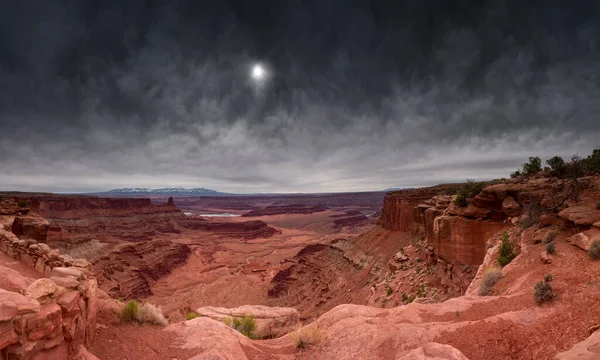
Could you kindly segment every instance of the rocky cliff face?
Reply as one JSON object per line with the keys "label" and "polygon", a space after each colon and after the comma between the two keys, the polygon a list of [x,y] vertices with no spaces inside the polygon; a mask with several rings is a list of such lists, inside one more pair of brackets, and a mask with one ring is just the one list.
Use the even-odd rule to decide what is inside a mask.
{"label": "rocky cliff face", "polygon": [[431,198],[443,189],[443,186],[406,190],[389,192],[384,199],[382,212],[379,221],[379,225],[386,229],[398,231],[409,231],[414,223],[413,214],[413,208],[425,201]]}
{"label": "rocky cliff face", "polygon": [[224,222],[220,222],[202,218],[195,217],[193,218],[186,218],[178,219],[178,225],[186,229],[211,233],[229,237],[249,239],[260,238],[267,238],[279,233],[279,231],[269,226],[264,222],[259,220],[247,221]]}
{"label": "rocky cliff face", "polygon": [[46,242],[47,234],[49,227],[49,222],[37,213],[31,210],[29,202],[13,198],[7,198],[0,201],[0,228],[11,232],[21,239],[32,239],[37,241]]}
{"label": "rocky cliff face", "polygon": [[49,221],[51,226],[48,235],[48,243],[54,246],[62,246],[94,240],[105,242],[134,241],[146,241],[158,234],[165,234],[180,233],[176,226],[176,221],[186,216],[173,205],[154,206],[149,199],[133,199],[53,196],[36,198],[31,199],[32,207]]}
{"label": "rocky cliff face", "polygon": [[107,254],[94,263],[93,269],[97,274],[98,281],[101,288],[114,298],[128,299],[132,298],[137,299],[152,295],[151,286],[152,282],[169,273],[174,268],[184,264],[191,252],[187,245],[179,244],[166,240],[155,240],[141,243],[125,243],[117,245]]}

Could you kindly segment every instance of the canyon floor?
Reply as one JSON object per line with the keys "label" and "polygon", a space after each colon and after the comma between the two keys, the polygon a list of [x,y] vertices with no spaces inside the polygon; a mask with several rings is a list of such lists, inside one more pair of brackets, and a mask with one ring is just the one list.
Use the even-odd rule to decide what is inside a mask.
{"label": "canyon floor", "polygon": [[[595,238],[600,239],[600,177],[580,178],[575,196],[571,181],[548,178],[502,180],[487,184],[462,207],[455,205],[454,184],[377,194],[328,196],[290,197],[179,199],[108,199],[25,194],[4,201],[0,220],[16,237],[37,239],[72,256],[86,258],[99,285],[96,338],[88,350],[98,359],[433,359],[600,359],[600,264],[587,254]],[[128,298],[159,305],[167,320],[168,326],[122,323],[117,313]],[[0,264],[10,276],[0,277],[0,288],[19,292],[41,274],[0,253]],[[226,317],[256,316],[256,336],[250,339],[226,324]],[[515,255],[511,262],[502,268],[498,262],[501,247],[507,240]],[[539,283],[553,288],[546,302],[536,302],[534,287]],[[231,213],[240,216],[202,217],[205,213]],[[495,283],[485,285],[490,271],[498,273]],[[24,198],[29,207],[15,205]],[[185,320],[192,311],[200,316]]]}

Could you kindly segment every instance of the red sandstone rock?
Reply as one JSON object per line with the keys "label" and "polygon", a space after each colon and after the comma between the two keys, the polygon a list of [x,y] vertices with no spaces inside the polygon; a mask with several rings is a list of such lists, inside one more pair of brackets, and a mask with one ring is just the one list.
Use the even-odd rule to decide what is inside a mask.
{"label": "red sandstone rock", "polygon": [[115,247],[111,253],[94,264],[94,271],[98,274],[97,278],[101,288],[115,298],[139,298],[151,295],[150,283],[169,273],[171,269],[184,263],[192,252],[187,245],[179,244],[166,240],[157,240],[140,243],[124,243]]}
{"label": "red sandstone rock", "polygon": [[51,276],[50,279],[51,280],[57,284],[58,286],[63,287],[69,289],[76,289],[79,285],[79,281],[71,277],[70,277]]}
{"label": "red sandstone rock", "polygon": [[424,345],[410,351],[405,354],[400,356],[397,360],[470,360],[457,349],[451,346],[437,343],[429,343]]}
{"label": "red sandstone rock", "polygon": [[246,315],[253,315],[256,322],[256,333],[259,337],[272,338],[281,336],[291,331],[296,328],[300,321],[300,316],[298,311],[294,308],[276,307],[271,307],[259,305],[246,305],[236,308],[206,307],[201,307],[195,312],[209,318],[222,321],[226,318],[238,317],[242,317]]}
{"label": "red sandstone rock", "polygon": [[71,313],[77,305],[78,300],[80,295],[79,291],[68,291],[61,295],[56,299],[56,303],[62,308],[63,313]]}
{"label": "red sandstone rock", "polygon": [[503,227],[502,223],[490,221],[480,221],[454,216],[437,216],[433,226],[434,236],[433,243],[436,254],[448,262],[461,264],[474,265],[478,265],[482,262],[486,252],[486,240]]}
{"label": "red sandstone rock", "polygon": [[53,300],[57,293],[58,289],[57,285],[51,280],[46,278],[42,278],[35,281],[28,287],[25,293],[27,297],[37,300],[40,304],[44,304],[48,302]]}
{"label": "red sandstone rock", "polygon": [[591,226],[596,222],[600,220],[600,210],[595,210],[591,208],[582,206],[575,206],[564,209],[557,215],[563,219],[573,222],[575,225],[584,226]]}
{"label": "red sandstone rock", "polygon": [[38,241],[46,241],[48,228],[49,228],[49,222],[45,219],[31,212],[30,214],[22,216],[16,217],[12,225],[12,232],[20,238],[23,239],[34,239]]}
{"label": "red sandstone rock", "polygon": [[17,337],[14,331],[12,321],[0,321],[0,349],[4,348],[11,344],[15,343],[17,341]]}
{"label": "red sandstone rock", "polygon": [[600,239],[600,230],[594,229],[589,230],[573,235],[566,240],[573,245],[578,247],[587,252],[593,240],[596,238]]}
{"label": "red sandstone rock", "polygon": [[591,336],[584,340],[576,344],[570,349],[564,352],[557,354],[554,359],[557,360],[595,360],[600,359],[600,331],[595,331]]}
{"label": "red sandstone rock", "polygon": [[[199,317],[192,320],[169,325],[165,330],[172,333],[182,339],[184,343],[179,347],[190,349],[195,349],[198,354],[197,359],[248,360],[244,349],[256,349],[249,339],[240,333],[219,321],[204,317]],[[205,345],[210,344],[210,346]]]}
{"label": "red sandstone rock", "polygon": [[62,321],[61,310],[60,306],[55,303],[49,303],[41,307],[39,313],[27,317],[26,329],[29,340],[38,340],[49,334],[57,328],[61,326]]}
{"label": "red sandstone rock", "polygon": [[10,307],[14,304],[17,310],[17,314],[19,315],[38,312],[40,308],[40,304],[36,301],[28,298],[20,294],[13,292],[6,291],[0,288],[0,303],[5,304],[3,303],[9,304],[6,306]]}
{"label": "red sandstone rock", "polygon": [[516,201],[512,196],[506,196],[502,202],[502,209],[507,216],[513,217],[520,216],[522,212],[522,206],[518,203]]}

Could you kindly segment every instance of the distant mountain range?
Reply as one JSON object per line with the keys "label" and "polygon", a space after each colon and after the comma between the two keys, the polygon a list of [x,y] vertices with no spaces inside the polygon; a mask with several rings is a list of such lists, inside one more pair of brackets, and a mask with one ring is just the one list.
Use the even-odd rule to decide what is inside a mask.
{"label": "distant mountain range", "polygon": [[[128,188],[119,188],[101,192],[90,193],[90,195],[125,197],[149,197],[153,196],[155,197],[163,195],[164,196],[189,196],[191,197],[198,196],[254,196],[301,195],[308,195],[312,193],[277,194],[279,193],[258,193],[238,194],[221,192],[214,190],[200,187],[196,188],[173,187],[155,188],[126,187]],[[388,189],[376,191],[374,192],[387,192],[408,189],[406,188],[388,188]]]}
{"label": "distant mountain range", "polygon": [[212,196],[231,195],[231,194],[219,192],[211,189],[201,188],[192,188],[174,187],[158,188],[154,189],[150,188],[145,188],[131,187],[129,188],[122,188],[114,189],[104,192],[95,193],[95,194],[108,195],[121,195],[125,196],[144,195],[158,195],[162,194],[180,196]]}

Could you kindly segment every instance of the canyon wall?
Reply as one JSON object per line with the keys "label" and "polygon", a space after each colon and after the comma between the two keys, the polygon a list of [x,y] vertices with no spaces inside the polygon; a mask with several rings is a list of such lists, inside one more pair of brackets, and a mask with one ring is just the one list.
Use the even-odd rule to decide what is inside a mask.
{"label": "canyon wall", "polygon": [[53,196],[34,198],[30,199],[31,207],[48,220],[51,225],[48,232],[48,243],[53,246],[67,248],[72,245],[94,240],[105,242],[136,241],[147,241],[159,234],[176,234],[181,232],[177,229],[176,220],[185,218],[185,216],[179,209],[172,205],[154,206],[149,199],[98,198],[92,197],[64,196],[64,197]]}
{"label": "canyon wall", "polygon": [[388,230],[401,231],[409,231],[414,224],[413,211],[414,207],[436,195],[439,192],[443,190],[444,186],[437,186],[435,187],[413,189],[389,192],[384,198],[382,212],[379,221],[379,225]]}

